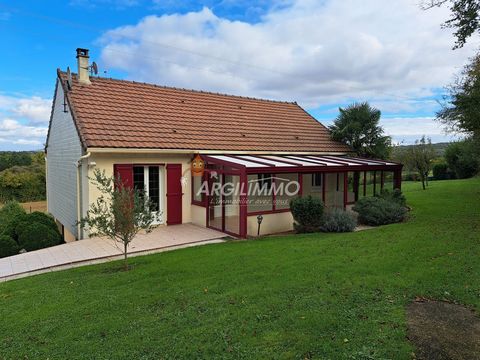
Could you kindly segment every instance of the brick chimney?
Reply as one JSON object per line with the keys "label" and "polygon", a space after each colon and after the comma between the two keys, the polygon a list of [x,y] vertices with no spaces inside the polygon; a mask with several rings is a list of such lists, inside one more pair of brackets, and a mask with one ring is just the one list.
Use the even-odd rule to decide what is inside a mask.
{"label": "brick chimney", "polygon": [[87,85],[88,85],[92,84],[89,78],[89,54],[88,56],[89,50],[87,49],[77,48],[76,50],[77,54],[76,59],[77,57],[78,73],[78,79],[79,83]]}

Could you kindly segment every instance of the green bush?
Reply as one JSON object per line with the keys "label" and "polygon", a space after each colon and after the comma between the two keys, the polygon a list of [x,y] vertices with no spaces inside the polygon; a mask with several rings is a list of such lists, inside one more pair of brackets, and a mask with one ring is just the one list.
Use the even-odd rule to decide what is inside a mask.
{"label": "green bush", "polygon": [[0,210],[0,235],[2,234],[7,235],[11,237],[14,237],[16,222],[24,216],[26,215],[25,210],[21,207],[19,203],[14,201],[10,201],[5,204]]}
{"label": "green bush", "polygon": [[0,235],[0,258],[6,257],[18,254],[19,250],[20,250],[18,245],[17,242],[10,237],[6,235]]}
{"label": "green bush", "polygon": [[445,158],[447,162],[449,168],[455,173],[456,177],[460,179],[467,178],[474,176],[479,170],[479,164],[478,155],[473,141],[469,139],[464,141],[452,143],[446,148],[445,153]]}
{"label": "green bush", "polygon": [[406,217],[407,209],[396,202],[379,197],[366,197],[361,199],[354,205],[353,210],[358,213],[358,221],[363,224],[375,226],[396,223],[403,221]]}
{"label": "green bush", "polygon": [[17,218],[16,220],[12,222],[11,227],[13,231],[11,236],[17,241],[19,241],[19,236],[23,233],[24,229],[29,229],[29,224],[42,225],[47,227],[56,233],[61,236],[55,221],[52,216],[47,214],[36,211],[37,212],[30,213]]}
{"label": "green bush", "polygon": [[376,196],[385,200],[393,202],[398,204],[401,206],[405,207],[406,205],[406,199],[402,192],[398,189],[393,189],[395,190],[391,191],[385,189],[381,191],[381,193],[376,195]]}
{"label": "green bush", "polygon": [[435,164],[432,169],[433,174],[433,178],[436,180],[445,180],[450,178],[450,175],[448,169],[448,165],[445,163],[437,163],[439,164]]}
{"label": "green bush", "polygon": [[18,235],[18,241],[21,248],[30,251],[36,250],[57,245],[61,243],[61,237],[58,232],[47,226],[43,224],[39,223],[31,223],[22,228]]}
{"label": "green bush", "polygon": [[42,224],[46,226],[59,233],[57,224],[52,216],[38,211],[36,211],[29,214],[28,214],[22,218],[22,222],[31,223],[37,223]]}
{"label": "green bush", "polygon": [[355,228],[357,224],[355,217],[352,213],[339,209],[334,208],[330,211],[326,212],[323,216],[321,230],[325,232],[352,232]]}
{"label": "green bush", "polygon": [[303,233],[312,232],[316,232],[320,231],[322,223],[322,216],[324,211],[324,207],[323,202],[319,199],[308,196],[306,197],[299,197],[291,200],[290,204],[290,208],[293,217],[295,221],[294,227],[297,232]]}

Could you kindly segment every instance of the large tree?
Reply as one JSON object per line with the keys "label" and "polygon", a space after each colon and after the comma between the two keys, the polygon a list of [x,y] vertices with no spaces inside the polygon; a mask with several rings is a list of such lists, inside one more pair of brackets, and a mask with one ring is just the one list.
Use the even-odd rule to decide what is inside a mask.
{"label": "large tree", "polygon": [[439,7],[448,4],[451,12],[451,17],[443,25],[443,27],[456,29],[455,30],[454,34],[456,38],[456,42],[454,48],[455,49],[463,47],[469,37],[476,33],[480,33],[480,20],[479,16],[480,10],[480,0],[423,0],[422,5],[423,9],[429,9],[435,7]]}
{"label": "large tree", "polygon": [[462,133],[468,136],[472,136],[478,143],[480,138],[480,54],[477,54],[464,68],[453,83],[447,87],[448,94],[445,98],[442,104],[442,109],[437,113],[437,117],[449,130]]}
{"label": "large tree", "polygon": [[340,113],[333,123],[329,128],[333,139],[347,144],[360,156],[374,158],[386,159],[389,155],[391,147],[391,138],[385,135],[383,129],[379,124],[381,113],[378,109],[372,107],[366,102],[361,103],[355,103],[344,108],[339,108]]}

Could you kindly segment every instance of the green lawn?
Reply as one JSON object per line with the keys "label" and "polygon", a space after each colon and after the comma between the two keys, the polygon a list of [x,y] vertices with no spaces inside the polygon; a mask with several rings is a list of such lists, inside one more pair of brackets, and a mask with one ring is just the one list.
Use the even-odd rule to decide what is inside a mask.
{"label": "green lawn", "polygon": [[431,182],[428,191],[422,191],[419,183],[404,184],[404,191],[413,210],[409,222],[348,234],[321,234],[275,237],[254,241],[239,241],[186,249],[131,259],[136,269],[126,273],[111,271],[118,264],[112,263],[47,274],[0,284],[0,358],[29,359],[81,359],[242,358],[402,359],[410,359],[413,349],[406,339],[405,305],[417,296],[452,300],[480,311],[480,178],[468,180]]}

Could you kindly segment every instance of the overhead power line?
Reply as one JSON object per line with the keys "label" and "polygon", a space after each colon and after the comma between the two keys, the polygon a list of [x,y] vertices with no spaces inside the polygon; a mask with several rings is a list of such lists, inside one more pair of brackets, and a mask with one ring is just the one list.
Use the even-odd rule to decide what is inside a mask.
{"label": "overhead power line", "polygon": [[[135,41],[139,44],[145,43],[164,48],[186,53],[200,57],[209,59],[234,65],[271,73],[280,76],[311,81],[312,77],[307,75],[284,72],[250,63],[225,58],[180,47],[179,46],[166,43],[142,39],[141,41],[123,34],[115,33],[114,35],[111,31],[109,36],[116,37],[127,40]],[[85,30],[100,36],[104,36],[109,31],[104,29],[67,20],[41,14],[17,8],[10,7],[0,4],[0,8],[3,8],[8,11],[21,14],[41,20],[63,26]],[[101,49],[104,51],[114,52],[131,55],[147,60],[169,64],[177,65],[181,67],[214,73],[234,78],[242,78],[253,81],[254,77],[248,77],[242,74],[216,70],[209,67],[196,67],[191,65],[169,60],[164,58],[149,56],[140,53],[110,48]],[[360,86],[341,84],[347,90],[358,91],[368,93],[376,93],[391,98],[413,101],[419,101],[418,97],[416,98],[390,93],[380,90],[372,90],[366,89]],[[33,33],[29,32],[30,36]]]}

